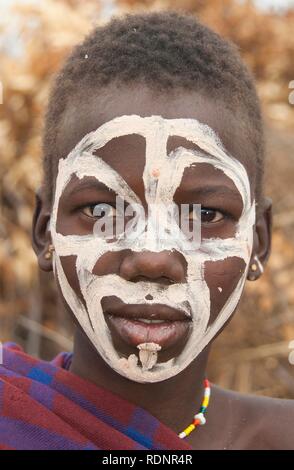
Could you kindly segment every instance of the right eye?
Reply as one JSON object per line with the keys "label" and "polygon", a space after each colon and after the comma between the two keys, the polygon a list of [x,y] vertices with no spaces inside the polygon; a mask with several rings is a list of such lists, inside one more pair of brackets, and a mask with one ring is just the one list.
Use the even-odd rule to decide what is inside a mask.
{"label": "right eye", "polygon": [[82,211],[83,213],[89,217],[93,218],[98,219],[102,217],[116,217],[116,210],[112,205],[105,203],[99,203],[97,204],[92,204],[84,207]]}
{"label": "right eye", "polygon": [[202,208],[201,211],[201,222],[204,224],[211,224],[216,223],[224,219],[224,215],[221,211],[213,209],[207,208]]}

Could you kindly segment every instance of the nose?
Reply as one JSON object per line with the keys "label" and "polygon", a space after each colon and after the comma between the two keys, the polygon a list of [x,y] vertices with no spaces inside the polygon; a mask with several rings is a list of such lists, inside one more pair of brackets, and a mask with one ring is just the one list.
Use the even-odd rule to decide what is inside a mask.
{"label": "nose", "polygon": [[187,264],[182,254],[174,251],[165,250],[160,252],[143,251],[141,252],[129,252],[123,259],[120,266],[120,276],[127,280],[135,282],[141,280],[150,280],[162,283],[164,284],[181,283],[185,282]]}

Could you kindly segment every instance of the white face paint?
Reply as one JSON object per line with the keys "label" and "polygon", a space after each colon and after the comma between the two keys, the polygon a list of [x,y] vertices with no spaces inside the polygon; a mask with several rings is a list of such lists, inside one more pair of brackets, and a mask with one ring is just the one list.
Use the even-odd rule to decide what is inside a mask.
{"label": "white face paint", "polygon": [[[235,289],[214,321],[208,326],[210,315],[210,290],[204,278],[204,263],[210,261],[214,262],[236,256],[243,260],[248,268],[253,242],[253,225],[255,221],[255,201],[251,205],[250,186],[246,170],[240,162],[226,152],[220,140],[211,128],[193,119],[163,119],[160,115],[143,118],[136,115],[116,117],[84,137],[65,159],[60,159],[59,164],[55,196],[50,225],[52,240],[55,247],[54,262],[54,273],[57,277],[65,299],[85,332],[104,360],[118,373],[136,382],[155,382],[164,380],[176,375],[189,365],[218,332],[236,308],[246,279],[247,269],[241,276]],[[243,208],[234,236],[226,239],[211,238],[202,240],[200,247],[196,251],[193,245],[187,251],[187,240],[183,237],[160,237],[151,222],[148,227],[148,238],[143,231],[135,240],[121,237],[110,243],[94,234],[84,235],[63,235],[55,230],[60,197],[73,176],[82,177],[93,177],[102,182],[129,204],[141,204],[140,200],[118,173],[93,153],[101,148],[112,139],[136,133],[146,139],[146,161],[143,176],[147,204],[158,204],[161,208],[165,205],[170,207],[173,203],[173,197],[181,182],[185,168],[198,163],[210,164],[230,178],[241,195]],[[101,306],[101,298],[114,295],[127,304],[163,304],[184,311],[188,315],[192,312],[191,333],[181,353],[167,362],[156,362],[157,352],[152,353],[147,357],[145,367],[140,364],[137,355],[131,354],[129,358],[121,357],[115,348]],[[115,274],[98,276],[93,273],[94,266],[104,253],[119,251],[124,249],[154,251],[175,250],[182,254],[187,263],[187,282],[162,287],[153,282],[130,282]],[[60,256],[76,255],[76,268],[82,294],[85,300],[86,308],[69,284],[60,261]],[[167,156],[167,141],[170,136],[179,136],[197,145],[202,151],[191,150],[180,147]],[[147,295],[154,300],[144,300]],[[140,351],[142,355],[149,353]]]}

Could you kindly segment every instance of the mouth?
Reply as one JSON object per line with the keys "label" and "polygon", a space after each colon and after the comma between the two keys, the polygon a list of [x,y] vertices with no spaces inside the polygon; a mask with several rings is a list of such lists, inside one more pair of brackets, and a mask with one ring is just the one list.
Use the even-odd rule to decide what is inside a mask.
{"label": "mouth", "polygon": [[161,346],[161,351],[174,346],[184,340],[190,330],[192,322],[191,316],[184,312],[161,304],[154,304],[150,305],[140,304],[120,304],[104,310],[105,318],[110,329],[126,343],[131,346],[136,347],[140,344],[145,343],[155,343]]}

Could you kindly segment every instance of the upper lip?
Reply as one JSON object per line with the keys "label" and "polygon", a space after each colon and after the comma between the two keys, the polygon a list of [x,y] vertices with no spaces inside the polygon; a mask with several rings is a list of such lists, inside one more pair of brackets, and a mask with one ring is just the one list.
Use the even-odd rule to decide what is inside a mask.
{"label": "upper lip", "polygon": [[125,304],[122,306],[115,306],[104,311],[105,314],[117,316],[129,319],[138,319],[140,318],[152,320],[159,320],[176,321],[191,320],[191,316],[190,316],[183,311],[165,305],[159,304],[145,305],[147,304]]}

